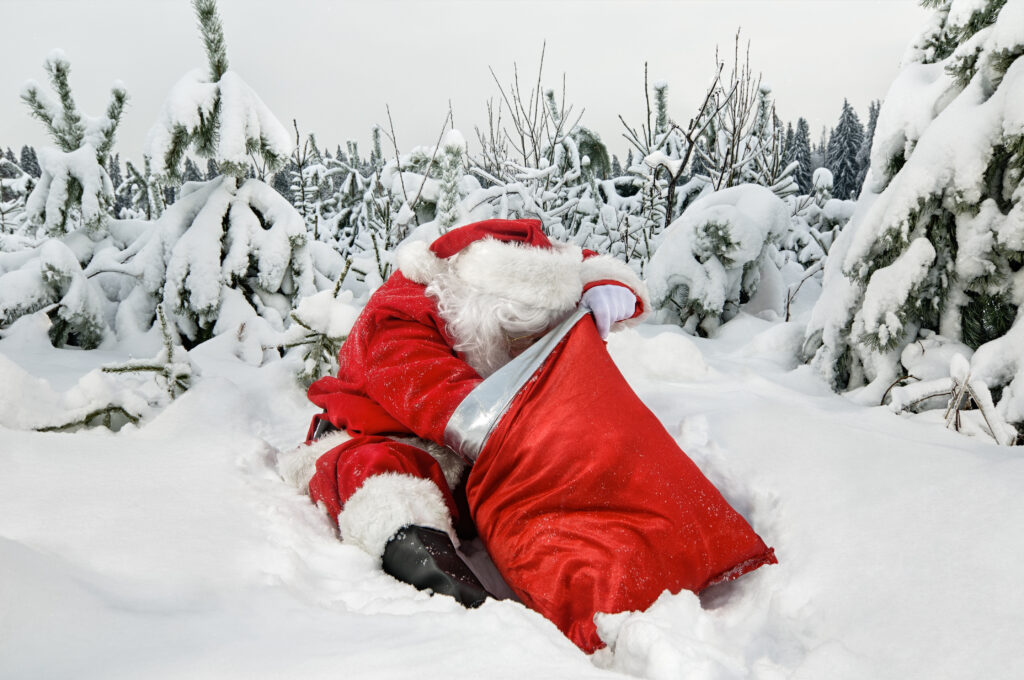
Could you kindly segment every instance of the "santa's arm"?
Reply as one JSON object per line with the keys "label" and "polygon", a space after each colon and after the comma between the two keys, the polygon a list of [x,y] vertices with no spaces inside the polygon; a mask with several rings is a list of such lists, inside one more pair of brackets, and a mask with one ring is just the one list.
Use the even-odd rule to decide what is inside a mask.
{"label": "santa's arm", "polygon": [[456,356],[439,331],[433,326],[414,319],[388,316],[378,319],[367,347],[366,392],[397,420],[418,436],[443,445],[445,427],[452,413],[469,392],[481,381],[481,377],[465,362]]}

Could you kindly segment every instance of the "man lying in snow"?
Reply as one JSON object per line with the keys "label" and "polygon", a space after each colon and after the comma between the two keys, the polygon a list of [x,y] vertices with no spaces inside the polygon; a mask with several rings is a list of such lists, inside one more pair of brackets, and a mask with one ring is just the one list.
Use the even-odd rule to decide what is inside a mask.
{"label": "man lying in snow", "polygon": [[[775,560],[771,551],[694,466],[624,382],[602,343],[612,325],[639,318],[647,307],[646,287],[624,263],[567,244],[551,243],[535,220],[489,220],[455,229],[429,244],[409,243],[397,252],[398,271],[371,297],[340,352],[340,375],[315,382],[308,397],[323,410],[311,424],[306,457],[319,456],[308,483],[310,496],[336,518],[342,539],[380,558],[386,572],[421,589],[452,595],[466,606],[478,606],[488,593],[456,553],[457,528],[476,526],[500,572],[522,601],[551,619],[586,652],[602,646],[592,622],[594,612],[646,608],[663,590],[700,589]],[[545,339],[550,345],[502,404],[494,400],[496,373],[557,325]],[[480,430],[482,414],[491,420]]]}

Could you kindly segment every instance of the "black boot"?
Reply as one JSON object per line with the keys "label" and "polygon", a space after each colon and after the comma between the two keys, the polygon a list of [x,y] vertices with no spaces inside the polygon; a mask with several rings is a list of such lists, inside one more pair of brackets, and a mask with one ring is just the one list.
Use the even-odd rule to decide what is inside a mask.
{"label": "black boot", "polygon": [[489,595],[477,578],[459,556],[448,534],[436,529],[413,525],[408,525],[399,530],[386,544],[382,558],[384,571],[395,578],[419,589],[452,596],[465,607],[472,608],[479,606]]}

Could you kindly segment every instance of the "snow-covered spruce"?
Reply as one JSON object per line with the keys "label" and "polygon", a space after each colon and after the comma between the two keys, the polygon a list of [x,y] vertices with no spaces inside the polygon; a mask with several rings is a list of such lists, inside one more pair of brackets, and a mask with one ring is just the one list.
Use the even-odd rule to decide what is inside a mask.
{"label": "snow-covered spruce", "polygon": [[24,315],[47,309],[51,322],[49,333],[51,342],[57,346],[68,344],[88,348],[97,347],[109,332],[107,322],[109,302],[83,272],[78,257],[66,243],[57,239],[48,239],[38,247],[14,253],[0,253],[0,329],[5,328]]}
{"label": "snow-covered spruce", "polygon": [[877,404],[892,383],[911,371],[900,359],[904,349],[927,329],[948,341],[972,347],[971,375],[991,390],[1003,418],[1020,426],[1024,421],[1024,361],[1020,307],[1024,292],[1018,271],[1024,263],[1024,34],[1024,0],[938,1],[926,30],[912,45],[878,115],[869,173],[855,214],[836,242],[825,270],[824,289],[808,327],[805,355],[837,390],[860,388],[859,399]]}
{"label": "snow-covered spruce", "polygon": [[647,270],[647,281],[654,304],[660,308],[661,318],[679,323],[691,333],[709,334],[723,322],[735,316],[741,304],[754,295],[762,275],[762,268],[774,269],[775,263],[767,256],[790,226],[788,206],[767,188],[754,185],[742,185],[712,193],[695,201],[664,233]]}

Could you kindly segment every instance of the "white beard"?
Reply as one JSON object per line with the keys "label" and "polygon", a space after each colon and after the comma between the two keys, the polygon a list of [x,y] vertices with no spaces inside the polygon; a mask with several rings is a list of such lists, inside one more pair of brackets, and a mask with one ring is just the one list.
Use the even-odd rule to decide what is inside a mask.
{"label": "white beard", "polygon": [[455,273],[449,271],[435,276],[426,289],[426,293],[437,301],[438,309],[449,333],[455,341],[454,349],[463,354],[468,364],[485,378],[512,359],[511,348],[512,339],[541,333],[563,319],[573,307],[549,309],[483,291]]}

